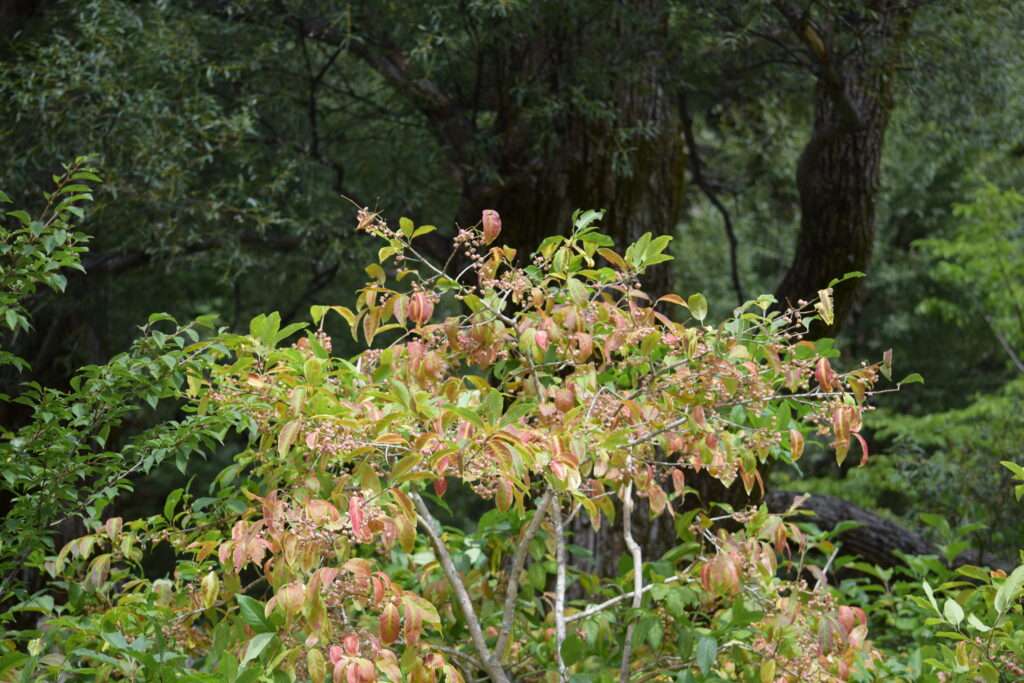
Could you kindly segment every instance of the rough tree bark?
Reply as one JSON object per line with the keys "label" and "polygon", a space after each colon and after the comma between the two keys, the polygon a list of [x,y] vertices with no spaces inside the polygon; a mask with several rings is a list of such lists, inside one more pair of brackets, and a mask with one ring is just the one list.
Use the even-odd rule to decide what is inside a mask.
{"label": "rough tree bark", "polygon": [[[801,214],[794,258],[775,294],[782,305],[813,299],[831,280],[849,272],[867,270],[875,237],[875,207],[879,186],[883,143],[893,104],[892,85],[898,58],[909,28],[911,12],[907,3],[896,0],[879,0],[866,4],[864,17],[843,17],[843,22],[856,22],[865,43],[841,58],[836,20],[815,22],[786,2],[777,1],[775,5],[801,43],[816,72],[813,132],[801,155],[796,174]],[[850,310],[857,292],[858,279],[839,284],[834,294],[835,323],[830,326],[818,325],[811,330],[812,336],[834,336]]]}
{"label": "rough tree bark", "polygon": [[[676,104],[668,6],[661,0],[643,0],[626,5],[610,4],[602,10],[602,39],[629,52],[628,58],[610,51],[596,57],[586,22],[594,19],[573,11],[547,8],[543,28],[533,25],[488,47],[468,68],[475,73],[463,87],[442,88],[421,76],[390,37],[368,28],[353,43],[350,50],[417,106],[446,154],[450,174],[459,187],[461,199],[455,220],[463,226],[478,222],[483,208],[499,210],[506,230],[501,239],[525,257],[548,235],[567,231],[575,208],[601,208],[607,210],[602,226],[622,248],[646,232],[671,233],[680,219],[686,162],[682,123]],[[669,267],[655,267],[645,283],[653,290],[663,292],[670,287]],[[576,75],[595,68],[583,61],[596,58],[608,81],[584,86]],[[549,103],[555,112],[542,119],[545,130],[538,130],[537,110]],[[575,103],[568,93],[576,87],[592,104]],[[531,91],[526,102],[515,98],[514,92]],[[483,111],[492,124],[479,126]]]}

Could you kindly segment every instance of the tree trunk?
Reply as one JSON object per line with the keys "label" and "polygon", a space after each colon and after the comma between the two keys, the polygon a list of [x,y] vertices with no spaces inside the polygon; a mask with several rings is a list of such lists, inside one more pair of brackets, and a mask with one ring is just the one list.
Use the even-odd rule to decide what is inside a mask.
{"label": "tree trunk", "polygon": [[[843,500],[830,496],[814,494],[806,498],[799,508],[812,513],[803,519],[814,524],[823,531],[832,531],[840,522],[852,521],[862,525],[842,533],[839,538],[843,554],[853,554],[871,564],[887,567],[903,564],[897,552],[913,555],[938,554],[938,549],[921,536],[871,512]],[[798,494],[785,491],[771,491],[764,500],[770,512],[785,513],[796,499]]]}
{"label": "tree trunk", "polygon": [[[583,69],[578,62],[595,49],[587,43],[595,38],[576,25],[582,19],[569,13],[560,19],[565,25],[547,28],[561,45],[558,54],[545,54],[551,44],[543,40],[528,59],[534,63],[553,62],[547,74],[551,82],[548,98],[561,101],[560,110],[549,123],[554,132],[541,146],[534,142],[540,136],[530,120],[500,92],[494,94],[502,138],[494,145],[499,151],[488,161],[498,173],[498,182],[481,182],[473,172],[464,172],[457,220],[464,225],[479,222],[482,208],[494,208],[502,214],[505,231],[501,239],[518,250],[523,259],[547,236],[568,232],[574,209],[606,209],[601,225],[622,250],[646,232],[672,235],[681,215],[687,155],[671,70],[667,9],[663,0],[643,0],[614,10],[604,19],[615,36],[608,36],[613,44],[646,46],[630,67],[615,74],[615,57],[598,55],[610,81],[599,106],[605,111],[600,115],[569,101],[565,94],[578,85],[571,77]],[[666,264],[654,267],[644,280],[653,293],[666,293],[671,286],[670,267]],[[515,80],[515,65],[508,64],[511,79]]]}
{"label": "tree trunk", "polygon": [[[870,260],[875,234],[875,207],[879,184],[883,142],[892,107],[892,84],[897,57],[909,27],[910,10],[895,1],[879,0],[873,4],[869,27],[870,45],[862,46],[837,64],[834,30],[826,33],[827,43],[810,31],[811,24],[779,4],[795,32],[808,43],[808,52],[817,63],[818,74],[814,97],[815,115],[812,133],[799,161],[796,176],[800,199],[801,217],[794,258],[775,294],[781,306],[796,305],[799,300],[811,300],[834,279],[853,271],[865,271]],[[838,286],[834,293],[834,323],[816,325],[811,331],[811,337],[834,336],[854,303],[858,282],[855,278]],[[816,44],[807,36],[817,36]]]}

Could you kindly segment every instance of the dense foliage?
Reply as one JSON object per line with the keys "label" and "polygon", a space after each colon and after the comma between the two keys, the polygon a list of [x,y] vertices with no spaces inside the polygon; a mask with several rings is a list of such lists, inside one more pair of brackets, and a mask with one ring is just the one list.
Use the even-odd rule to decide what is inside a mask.
{"label": "dense foliage", "polygon": [[[739,480],[748,493],[761,486],[764,463],[800,461],[809,435],[829,442],[840,464],[854,448],[865,465],[869,451],[860,424],[877,382],[891,374],[890,360],[837,373],[831,339],[813,344],[801,338],[814,319],[833,316],[830,288],[811,307],[779,314],[763,296],[715,327],[705,323],[709,305],[703,295],[648,297],[638,284],[645,269],[665,260],[669,238],[646,235],[619,255],[597,227],[600,212],[577,213],[570,236],[547,238],[526,267],[515,266],[515,250],[497,246],[502,220],[494,210],[456,236],[458,275],[418,252],[415,240],[436,230],[402,218],[397,229],[364,208],[358,228],[384,241],[354,308],[314,305],[311,322],[282,326],[278,313],[253,318],[247,334],[218,333],[202,339],[191,325],[160,332],[168,316],[153,316],[130,353],[76,375],[68,392],[31,387],[16,399],[32,411],[26,427],[4,439],[5,488],[14,499],[4,550],[6,621],[28,623],[7,633],[1,667],[9,680],[311,680],[588,680],[872,680],[971,672],[988,681],[1020,670],[1019,595],[1024,587],[1024,566],[1010,576],[965,566],[936,588],[949,593],[940,606],[928,578],[945,570],[934,562],[915,563],[925,598],[891,584],[893,573],[879,574],[886,592],[875,613],[869,585],[830,586],[826,567],[807,562],[809,553],[832,545],[801,530],[796,511],[675,509],[691,493],[686,479],[704,472],[728,485]],[[77,265],[83,237],[71,226],[98,175],[81,160],[65,171],[38,220],[19,210],[9,214],[24,227],[3,235],[16,259],[6,282],[11,311],[38,280],[59,288],[59,268]],[[205,491],[176,489],[157,515],[127,520],[104,512],[134,472],[221,442],[230,431],[241,446]],[[595,528],[621,521],[628,557],[619,576],[592,575],[570,563],[570,519],[586,514]],[[958,645],[884,650],[869,640],[866,607],[875,617],[939,625]],[[451,480],[494,505],[471,534],[439,526],[428,500],[441,507]],[[151,403],[180,399],[185,419],[166,421],[108,452],[109,433],[142,401]],[[674,515],[678,542],[662,557],[648,557],[632,535],[638,499],[652,515]],[[322,324],[336,314],[370,347],[352,360],[335,356]],[[174,549],[174,572],[154,579],[144,572],[144,557],[162,544]],[[81,518],[86,532],[57,549],[47,526],[67,515]],[[11,578],[35,570],[47,578],[42,590]]]}

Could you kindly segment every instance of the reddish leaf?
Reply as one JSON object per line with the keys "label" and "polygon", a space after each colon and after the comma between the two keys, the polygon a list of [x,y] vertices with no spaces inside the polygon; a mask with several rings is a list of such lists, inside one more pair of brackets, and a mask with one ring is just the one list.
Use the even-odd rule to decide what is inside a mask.
{"label": "reddish leaf", "polygon": [[398,609],[393,603],[389,603],[385,607],[380,616],[379,623],[379,633],[381,640],[384,644],[389,644],[393,642],[398,638],[400,627],[400,617]]}
{"label": "reddish leaf", "polygon": [[349,499],[348,512],[353,534],[358,541],[364,542],[370,540],[364,523],[365,521],[362,505],[362,498],[358,495],[354,495]]}
{"label": "reddish leaf", "polygon": [[851,435],[857,439],[858,443],[860,444],[862,455],[859,466],[863,466],[867,464],[869,457],[869,450],[867,442],[861,434],[855,432]]}
{"label": "reddish leaf", "polygon": [[433,481],[433,489],[437,495],[443,497],[447,489],[448,483],[446,477],[441,477]]}

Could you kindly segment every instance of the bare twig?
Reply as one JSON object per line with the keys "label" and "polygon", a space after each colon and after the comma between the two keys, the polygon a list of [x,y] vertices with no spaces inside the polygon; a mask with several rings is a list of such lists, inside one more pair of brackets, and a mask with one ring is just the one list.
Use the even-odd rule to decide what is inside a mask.
{"label": "bare twig", "polygon": [[837,544],[833,551],[829,557],[824,567],[823,567],[814,587],[814,592],[819,592],[827,583],[827,574],[833,562],[837,556],[840,550],[840,546]]}
{"label": "bare twig", "polygon": [[1019,372],[1024,373],[1024,363],[1009,343],[1007,339],[995,325],[990,316],[984,316],[998,342],[1010,359],[1015,367]]}
{"label": "bare twig", "polygon": [[[623,601],[633,598],[634,592],[631,591],[611,598],[603,602],[591,605],[581,612],[568,616],[565,620],[567,624],[590,617]],[[662,582],[645,585],[641,593],[645,593],[660,585],[672,583],[679,581],[682,578],[678,576],[672,576],[667,578]]]}
{"label": "bare twig", "polygon": [[545,516],[547,508],[553,497],[553,493],[549,488],[541,498],[533,517],[519,541],[514,554],[509,576],[504,605],[501,630],[494,651],[494,656],[497,661],[501,661],[513,627],[520,578],[526,559],[530,542],[539,528]]}
{"label": "bare twig", "polygon": [[689,153],[691,172],[694,183],[698,186],[722,217],[729,246],[731,277],[732,285],[737,298],[738,305],[742,305],[746,299],[740,278],[738,264],[738,239],[729,213],[704,175],[702,162],[693,130],[692,116],[689,111],[685,91],[679,95],[679,103],[683,134]]}
{"label": "bare twig", "polygon": [[565,601],[567,557],[561,504],[558,500],[551,507],[551,517],[554,528],[556,551],[556,568],[555,611],[556,655],[560,682],[567,683],[569,679],[568,670],[562,657],[562,648],[566,635]]}
{"label": "bare twig", "polygon": [[[633,501],[632,493],[633,483],[631,479],[626,486],[623,498],[623,527],[624,541],[633,559],[634,585],[632,607],[637,610],[642,604],[643,590],[643,583],[642,550],[633,537],[631,527],[632,523]],[[632,650],[632,640],[635,624],[631,619],[626,631],[619,677],[619,683],[628,683],[630,674]]]}
{"label": "bare twig", "polygon": [[470,597],[447,548],[435,527],[437,522],[418,493],[412,492],[410,496],[417,508],[419,525],[424,528],[430,539],[445,575],[456,596],[459,605],[467,624],[477,655],[484,669],[494,683],[509,683],[509,679],[498,660],[492,657],[486,643]]}

